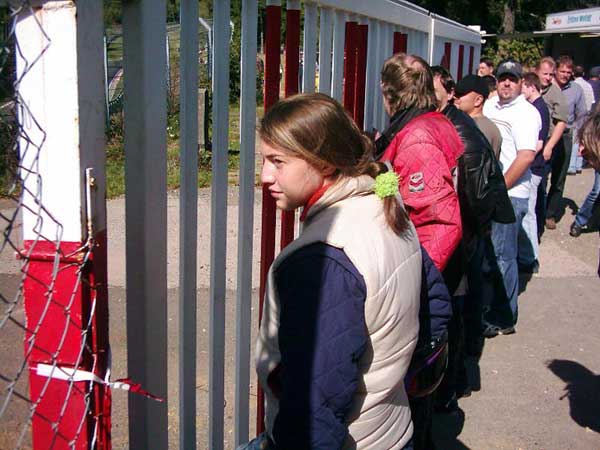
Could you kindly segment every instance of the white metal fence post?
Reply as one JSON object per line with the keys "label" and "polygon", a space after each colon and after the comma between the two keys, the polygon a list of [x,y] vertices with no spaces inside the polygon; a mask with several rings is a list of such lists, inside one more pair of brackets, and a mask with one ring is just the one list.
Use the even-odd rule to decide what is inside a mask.
{"label": "white metal fence post", "polygon": [[[134,0],[123,3],[124,86],[126,203],[126,241],[128,370],[131,377],[151,392],[167,399],[167,339],[166,224],[167,220],[166,195],[166,51],[166,7],[165,0],[158,0],[150,7],[145,1]],[[167,449],[167,403],[148,402],[144,397],[131,395],[129,399],[129,447],[134,450]]]}
{"label": "white metal fence post", "polygon": [[198,18],[199,8],[197,0],[183,0],[180,5],[180,130],[180,186],[180,203],[179,278],[179,441],[180,449],[196,449],[196,395],[197,283],[197,272],[198,154],[198,53],[199,46],[198,29],[199,25]]}
{"label": "white metal fence post", "polygon": [[303,76],[302,77],[302,92],[310,93],[315,91],[315,76],[316,54],[317,28],[317,6],[313,3],[305,3],[304,16],[303,54],[302,63]]}
{"label": "white metal fence post", "polygon": [[237,291],[236,298],[236,369],[235,390],[234,447],[247,441],[249,436],[250,354],[252,287],[253,222],[254,206],[256,95],[257,12],[258,14],[257,0],[243,0],[242,7],[241,77],[240,120],[240,175],[238,225]]}
{"label": "white metal fence post", "polygon": [[229,52],[230,30],[230,0],[222,0],[213,3],[214,54],[212,84],[213,88],[213,100],[212,105],[213,131],[211,198],[211,250],[209,328],[210,335],[209,348],[210,359],[209,376],[209,449],[214,450],[223,450],[224,424],[224,377],[226,265],[227,198],[228,182],[227,176],[229,112]]}

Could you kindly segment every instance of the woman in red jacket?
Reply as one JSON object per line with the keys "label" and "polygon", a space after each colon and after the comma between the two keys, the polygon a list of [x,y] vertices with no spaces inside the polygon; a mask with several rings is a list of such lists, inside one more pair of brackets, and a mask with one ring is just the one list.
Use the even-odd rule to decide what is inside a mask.
{"label": "woman in red jacket", "polygon": [[385,61],[381,74],[381,87],[386,111],[390,116],[390,125],[376,142],[376,156],[379,160],[391,162],[400,179],[400,192],[410,217],[415,226],[421,243],[431,257],[438,269],[443,271],[460,241],[462,232],[458,197],[455,190],[453,176],[459,158],[463,151],[463,145],[453,125],[443,114],[436,112],[436,100],[431,72],[427,63],[419,57],[398,53]]}

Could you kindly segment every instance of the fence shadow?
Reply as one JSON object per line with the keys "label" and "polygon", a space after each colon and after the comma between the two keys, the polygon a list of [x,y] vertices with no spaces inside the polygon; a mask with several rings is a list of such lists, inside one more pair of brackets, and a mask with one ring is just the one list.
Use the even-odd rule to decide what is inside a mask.
{"label": "fence shadow", "polygon": [[566,383],[563,396],[561,396],[561,400],[567,397],[569,401],[571,418],[581,427],[588,428],[600,434],[600,414],[598,414],[598,406],[600,403],[600,375],[595,374],[579,363],[574,361],[556,359],[547,362],[547,367],[558,377]]}

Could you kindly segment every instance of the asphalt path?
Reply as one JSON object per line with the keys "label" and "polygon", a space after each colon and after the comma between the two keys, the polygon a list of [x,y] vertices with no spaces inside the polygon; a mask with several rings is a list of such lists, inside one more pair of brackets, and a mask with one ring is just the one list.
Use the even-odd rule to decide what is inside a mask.
{"label": "asphalt path", "polygon": [[[481,359],[469,359],[469,377],[475,389],[472,395],[459,401],[460,410],[453,415],[436,415],[434,424],[437,449],[518,450],[600,450],[600,334],[599,281],[596,271],[598,260],[598,233],[587,233],[575,239],[567,234],[576,207],[582,203],[593,182],[593,170],[585,169],[582,175],[567,178],[566,212],[557,229],[545,232],[540,250],[541,268],[531,279],[522,278],[519,321],[516,334],[487,340]],[[208,367],[208,308],[210,229],[210,191],[201,189],[199,197],[198,285],[197,428],[198,448],[207,449]],[[110,328],[114,378],[127,377],[125,303],[124,198],[108,201]],[[172,191],[168,199],[168,314],[169,384],[168,403],[170,448],[178,448],[178,394],[177,379],[179,360],[177,348],[178,330],[178,194]],[[228,198],[226,332],[226,362],[225,448],[233,448],[233,419],[236,263],[237,257],[237,188],[230,187]],[[0,364],[3,368],[18,367],[22,359],[22,333],[15,327],[0,328]],[[116,390],[113,396],[113,449],[128,449],[127,394]],[[0,255],[0,291],[9,299],[18,288],[20,279],[19,265],[10,248],[5,248]],[[8,411],[0,420],[0,448],[11,449],[10,443],[24,416],[24,406],[14,399]],[[253,295],[253,335],[256,329],[260,222],[260,194],[257,189],[255,200]],[[0,200],[2,214],[10,213],[14,205]],[[251,402],[251,433],[254,429],[255,409],[253,396]],[[22,308],[17,307],[12,314],[22,318]],[[17,224],[12,236],[17,241],[20,230]],[[253,392],[256,383],[253,375],[251,382]]]}

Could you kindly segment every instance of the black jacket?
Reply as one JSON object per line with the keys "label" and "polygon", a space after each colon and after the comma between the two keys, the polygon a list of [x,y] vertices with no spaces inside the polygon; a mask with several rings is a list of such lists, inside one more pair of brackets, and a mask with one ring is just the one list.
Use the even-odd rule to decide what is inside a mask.
{"label": "black jacket", "polygon": [[463,155],[458,160],[458,182],[457,191],[459,198],[463,223],[463,230],[476,234],[488,227],[492,220],[501,223],[511,223],[516,220],[511,202],[509,198],[502,171],[492,149],[490,144],[471,117],[459,110],[453,105],[449,105],[442,111],[454,125],[465,147]]}

